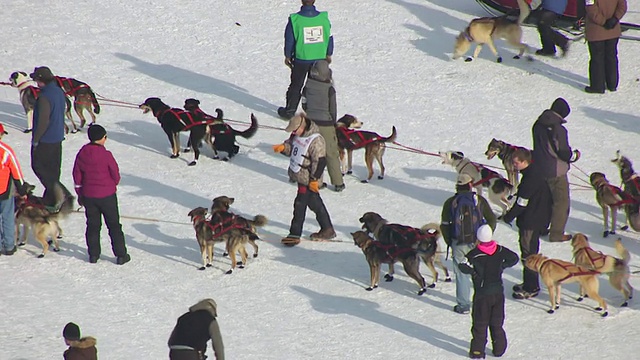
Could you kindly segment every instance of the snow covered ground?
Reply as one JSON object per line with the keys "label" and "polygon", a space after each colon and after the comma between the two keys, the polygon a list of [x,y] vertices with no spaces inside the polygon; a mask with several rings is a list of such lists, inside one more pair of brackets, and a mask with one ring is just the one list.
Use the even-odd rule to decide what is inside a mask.
{"label": "snow covered ground", "polygon": [[[400,270],[396,280],[372,292],[364,291],[369,275],[365,259],[348,235],[359,228],[358,218],[366,211],[377,211],[391,221],[416,226],[439,220],[442,203],[453,191],[456,174],[435,157],[389,149],[386,154],[387,178],[360,184],[366,173],[361,151],[354,154],[354,176],[347,176],[345,192],[322,191],[341,243],[303,243],[294,248],[283,248],[278,240],[288,232],[295,189],[286,178],[287,158],[272,153],[270,146],[288,137],[283,131],[262,129],[250,140],[241,139],[241,154],[228,163],[212,160],[207,149],[196,167],[187,167],[191,153],[171,161],[166,137],[153,117],[138,110],[104,105],[98,121],[108,129],[108,146],[120,164],[122,179],[118,192],[131,263],[116,267],[105,229],[102,260],[94,266],[87,262],[83,216],[75,213],[65,221],[62,251],[37,260],[40,250],[33,239],[13,257],[0,256],[0,359],[59,359],[65,347],[61,334],[65,322],[75,321],[86,335],[97,336],[100,359],[167,359],[166,342],[177,317],[204,296],[216,299],[228,359],[453,359],[467,356],[471,317],[454,314],[455,284],[441,283],[418,298],[415,284]],[[429,151],[460,150],[475,161],[488,163],[482,154],[492,137],[530,148],[530,129],[537,116],[561,95],[573,106],[567,125],[572,146],[582,151],[579,169],[605,172],[613,183],[620,183],[617,169],[610,161],[618,149],[640,165],[637,144],[640,117],[637,104],[640,48],[636,42],[622,41],[619,46],[621,80],[618,92],[600,96],[586,94],[588,52],[585,43],[575,42],[567,59],[512,60],[513,50],[497,44],[506,61],[497,65],[487,48],[472,64],[450,60],[454,37],[474,17],[486,15],[473,0],[394,0],[366,2],[319,0],[317,8],[330,11],[336,47],[333,66],[340,114],[351,113],[363,120],[366,128],[386,135],[396,125],[399,143]],[[262,125],[285,127],[274,111],[283,104],[290,71],[283,64],[282,43],[287,14],[298,10],[299,1],[121,1],[98,2],[62,0],[47,2],[4,0],[0,66],[5,77],[17,70],[30,72],[34,66],[48,65],[55,74],[85,81],[104,97],[135,103],[156,95],[172,106],[181,106],[185,98],[197,97],[207,113],[221,107],[228,118],[247,121],[254,112]],[[602,319],[592,309],[593,301],[576,302],[577,286],[563,286],[563,306],[555,315],[547,315],[548,295],[545,289],[537,299],[516,302],[507,294],[505,326],[510,344],[504,359],[566,359],[629,358],[639,350],[638,303],[632,299],[629,308],[618,308],[623,298],[602,278],[600,290],[610,306],[610,317]],[[209,205],[212,198],[221,194],[237,198],[232,210],[244,215],[265,214],[271,221],[261,232],[260,257],[250,260],[247,268],[225,276],[230,261],[217,249],[215,267],[199,272],[200,257],[187,214],[191,208]],[[601,238],[601,216],[592,191],[572,190],[571,215],[566,231],[588,233],[594,248],[613,254],[613,238]],[[16,149],[28,181],[39,184],[29,167],[29,135],[20,133],[26,124],[15,88],[0,87],[0,120],[10,131],[4,139]],[[72,188],[71,169],[76,152],[87,140],[81,132],[64,141],[63,182]],[[637,233],[619,232],[632,257],[632,269],[637,269],[640,243]],[[570,245],[542,242],[543,254],[571,260]],[[495,236],[503,244],[517,251],[517,231],[500,224]],[[520,281],[519,265],[505,272],[505,289]],[[638,0],[630,0],[626,21],[639,22]],[[534,46],[540,45],[535,28],[525,28],[525,41]],[[318,229],[311,213],[305,226],[305,236]],[[574,169],[570,181],[580,184],[585,175]],[[631,283],[640,288],[640,282],[634,274]]]}

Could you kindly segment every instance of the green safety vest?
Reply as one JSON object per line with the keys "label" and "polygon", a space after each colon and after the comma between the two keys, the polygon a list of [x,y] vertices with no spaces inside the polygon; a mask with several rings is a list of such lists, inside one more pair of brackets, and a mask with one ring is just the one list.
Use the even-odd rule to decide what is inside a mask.
{"label": "green safety vest", "polygon": [[331,25],[328,17],[328,13],[325,11],[314,17],[308,17],[302,16],[296,13],[290,15],[290,18],[296,42],[295,47],[295,58],[302,60],[318,60],[326,58],[330,35],[330,29]]}

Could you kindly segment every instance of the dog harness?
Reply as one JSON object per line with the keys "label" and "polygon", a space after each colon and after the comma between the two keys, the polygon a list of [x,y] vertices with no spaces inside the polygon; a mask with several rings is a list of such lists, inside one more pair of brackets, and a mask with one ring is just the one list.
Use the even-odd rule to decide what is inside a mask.
{"label": "dog harness", "polygon": [[628,180],[624,181],[625,185],[628,183],[630,183],[633,187],[635,190],[635,194],[640,194],[640,177],[638,177],[638,175],[634,173],[634,174],[631,175]]}
{"label": "dog harness", "polygon": [[[592,267],[598,269],[596,268],[600,268],[605,265],[604,264],[606,259],[606,255],[605,255],[601,252],[597,252],[591,249],[587,248],[579,248],[574,254],[574,258],[575,260],[580,252],[585,252],[588,259]],[[595,263],[598,262],[598,264]]]}
{"label": "dog harness", "polygon": [[[571,263],[566,264],[559,262],[553,259],[550,259],[543,261],[539,268],[539,272],[541,272],[543,267],[548,263],[552,263],[558,266],[567,271],[568,275],[557,281],[557,283],[562,283],[563,281],[575,276],[586,275],[591,275],[600,274],[600,272],[593,270],[586,270],[588,271],[583,270],[578,266],[574,264],[569,264]],[[578,268],[580,271],[575,271],[569,270],[573,267]]]}
{"label": "dog harness", "polygon": [[32,207],[40,209],[44,209],[45,205],[42,203],[42,199],[32,195],[28,195],[26,200],[22,200],[21,198],[15,198],[14,202],[15,204],[15,211],[14,213],[16,218],[20,216],[24,209],[28,207]]}
{"label": "dog harness", "polygon": [[378,241],[379,245],[375,245],[386,251],[387,255],[391,257],[392,259],[408,251],[416,251],[417,249],[413,248],[413,245],[427,238],[436,238],[437,233],[432,234],[428,232],[424,232],[418,229],[411,227],[398,224],[385,224],[379,231],[390,231],[402,237],[409,246],[403,247],[399,247],[395,241],[391,244],[384,244]]}
{"label": "dog harness", "polygon": [[[65,95],[70,96],[75,96],[75,92],[83,88],[90,88],[87,84],[79,82],[79,81],[75,79],[56,76],[55,75],[55,79],[59,86],[64,90],[68,89],[69,90],[65,91]],[[78,85],[74,87],[74,81],[79,84]]]}
{"label": "dog harness", "polygon": [[474,42],[474,40],[470,33],[470,27],[467,27],[462,33],[462,34],[465,38],[467,40],[470,42]]}
{"label": "dog harness", "polygon": [[[160,121],[163,116],[168,113],[172,114],[183,126],[182,131],[186,131],[195,126],[202,125],[206,125],[207,123],[206,121],[200,120],[195,119],[193,114],[191,112],[175,108],[167,108],[153,113],[156,118]],[[183,115],[184,115],[188,120],[183,119]]]}
{"label": "dog harness", "polygon": [[217,118],[204,112],[204,111],[197,107],[196,109],[189,111],[201,117],[203,120],[196,123],[187,127],[188,128],[197,125],[205,124],[206,125],[210,125],[218,123],[225,126],[226,130],[223,131],[215,129],[211,129],[213,134],[229,134],[233,132],[230,126],[223,122],[223,119]]}
{"label": "dog harness", "polygon": [[624,191],[618,187],[607,183],[602,184],[598,188],[606,187],[612,191],[613,193],[621,198],[621,200],[609,206],[611,207],[618,207],[622,205],[629,204],[638,204],[639,202],[638,200],[628,193]]}
{"label": "dog harness", "polygon": [[343,126],[340,126],[335,129],[337,129],[337,134],[338,142],[340,147],[346,149],[357,149],[362,148],[371,143],[382,140],[382,137],[376,134],[372,138],[367,138],[363,135],[366,133],[373,134],[375,133],[362,131],[347,128]]}
{"label": "dog harness", "polygon": [[488,175],[480,179],[479,181],[472,183],[472,186],[475,187],[489,181],[490,180],[496,178],[501,178],[501,175],[494,171],[480,165],[477,165],[481,167],[480,174],[482,170],[482,169],[486,170],[488,174]]}

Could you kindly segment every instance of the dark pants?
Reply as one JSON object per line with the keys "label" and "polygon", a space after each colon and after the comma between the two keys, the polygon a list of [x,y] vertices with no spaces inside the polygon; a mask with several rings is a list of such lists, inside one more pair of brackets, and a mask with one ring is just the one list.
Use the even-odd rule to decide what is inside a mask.
{"label": "dark pants", "polygon": [[519,241],[521,256],[522,261],[523,259],[523,289],[528,292],[533,292],[539,289],[539,277],[537,272],[529,269],[524,266],[524,260],[530,255],[539,253],[539,244],[540,230],[535,230],[519,229]]}
{"label": "dark pants", "polygon": [[538,22],[537,26],[541,41],[543,53],[554,54],[556,51],[556,45],[565,48],[568,43],[569,39],[557,31],[553,29],[557,16],[557,14],[551,11],[542,9],[538,13]]}
{"label": "dark pants", "polygon": [[470,346],[470,353],[477,351],[485,355],[485,348],[487,341],[487,327],[491,334],[493,355],[500,356],[505,353],[507,345],[507,339],[503,326],[505,315],[505,298],[503,292],[495,294],[487,295],[474,295],[472,310],[472,329],[471,327],[472,338]]}
{"label": "dark pants", "polygon": [[564,234],[570,211],[570,195],[569,182],[566,174],[560,176],[546,179],[547,184],[551,192],[553,205],[552,206],[552,213],[550,225],[549,240],[553,242],[562,241]]}
{"label": "dark pants", "polygon": [[594,90],[600,92],[605,90],[605,87],[611,91],[616,91],[619,82],[618,59],[618,54],[617,47],[619,38],[615,38],[607,40],[588,42],[588,46],[590,55],[589,68],[590,87]]}
{"label": "dark pants", "polygon": [[171,360],[201,360],[205,359],[201,352],[194,350],[185,350],[181,349],[179,350],[175,349],[171,349],[170,351],[169,358]]}
{"label": "dark pants", "polygon": [[297,236],[301,236],[304,222],[306,215],[306,211],[307,207],[313,211],[316,215],[316,218],[322,230],[332,228],[332,224],[327,210],[319,194],[310,190],[307,186],[298,184],[298,192],[294,202],[294,210],[290,228],[289,235]]}
{"label": "dark pants", "polygon": [[118,257],[125,256],[127,252],[124,235],[120,222],[117,196],[115,194],[102,198],[83,198],[83,203],[87,220],[86,237],[88,252],[90,256],[101,256],[100,234],[102,225],[102,217],[104,217],[109,233],[111,240],[113,254]]}
{"label": "dark pants", "polygon": [[31,165],[32,169],[44,187],[43,200],[44,205],[52,206],[56,205],[55,193],[54,189],[56,185],[60,183],[61,166],[62,156],[62,143],[39,143],[38,146],[31,148]]}
{"label": "dark pants", "polygon": [[290,84],[286,96],[286,111],[290,113],[296,113],[301,97],[301,92],[310,69],[313,65],[313,62],[296,62],[294,59],[293,64],[291,71]]}

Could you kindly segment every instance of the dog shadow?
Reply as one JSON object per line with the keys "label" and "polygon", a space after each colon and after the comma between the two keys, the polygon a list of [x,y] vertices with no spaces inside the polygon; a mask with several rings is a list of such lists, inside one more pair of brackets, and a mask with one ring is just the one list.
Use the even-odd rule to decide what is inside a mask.
{"label": "dog shadow", "polygon": [[[26,115],[24,114],[24,110],[20,104],[13,103],[7,102],[0,100],[0,112],[3,116],[2,122],[5,127],[9,127],[21,131],[25,128],[26,124]],[[18,93],[16,90],[16,100],[18,100]]]}
{"label": "dog shadow", "polygon": [[[126,242],[128,246],[138,249],[165,259],[173,261],[197,268],[201,266],[201,257],[195,237],[188,238],[180,238],[172,236],[162,231],[157,224],[136,223],[131,226],[141,234],[160,243],[152,243],[144,241],[136,241],[133,237],[127,236]],[[214,261],[214,266],[220,263]]]}
{"label": "dog shadow", "polygon": [[[327,275],[362,288],[363,293],[370,284],[364,282],[369,280],[370,271],[363,254],[359,252],[339,252],[307,249],[299,245],[287,251],[286,255],[277,257],[272,260],[299,267],[322,274]],[[378,288],[372,291],[391,291],[401,295],[427,302],[441,309],[450,310],[451,306],[435,299],[439,298],[450,303],[456,302],[454,298],[435,289],[428,289],[424,296],[417,296],[418,285],[403,272],[401,264],[396,263],[396,275],[392,282],[385,282],[383,276]],[[346,273],[344,266],[327,266],[327,262],[317,261],[310,261],[310,259],[324,259],[331,259],[332,264],[359,264],[357,265],[348,265],[349,269]],[[363,281],[361,282],[353,280],[356,275]],[[423,264],[421,272],[424,276],[424,266]],[[380,271],[386,270],[385,264]],[[288,252],[295,252],[294,257]],[[397,274],[405,275],[398,278]]]}
{"label": "dog shadow", "polygon": [[468,342],[462,340],[446,334],[425,325],[391,315],[383,312],[379,310],[380,305],[372,301],[355,298],[318,293],[310,289],[294,285],[290,287],[296,291],[307,297],[314,310],[324,314],[335,315],[346,315],[356,317],[371,322],[398,332],[405,335],[430,344],[449,352],[461,356],[466,356],[468,352]]}
{"label": "dog shadow", "polygon": [[[113,141],[143,150],[148,151],[167,157],[170,155],[170,147],[166,135],[158,124],[140,120],[133,120],[117,122],[116,124],[125,130],[121,131],[110,130],[108,135]],[[157,131],[157,135],[152,133]]]}
{"label": "dog shadow", "polygon": [[[640,121],[640,117],[635,115],[617,112],[608,110],[593,108],[594,107],[583,106],[582,109],[586,116],[622,131],[634,133],[640,133],[640,130],[637,125]],[[613,155],[613,150],[611,152]]]}
{"label": "dog shadow", "polygon": [[403,168],[404,172],[410,177],[415,179],[424,180],[431,178],[439,178],[448,180],[455,184],[457,174],[453,171],[437,170],[421,168]]}
{"label": "dog shadow", "polygon": [[[454,38],[446,29],[456,29],[461,32],[468,25],[467,22],[435,8],[410,2],[403,0],[388,0],[386,1],[403,7],[421,21],[426,26],[421,26],[410,24],[403,24],[404,27],[415,32],[421,38],[409,41],[414,47],[430,56],[445,61],[450,61],[450,57],[446,54],[452,52]],[[460,1],[449,1],[445,3],[460,3]],[[451,38],[451,42],[446,40]]]}
{"label": "dog shadow", "polygon": [[168,64],[157,64],[145,61],[132,55],[117,52],[113,54],[118,58],[133,63],[133,69],[141,73],[161,81],[199,93],[211,94],[225,98],[257,112],[272,114],[276,106],[262,99],[250,94],[248,90],[232,83]]}

